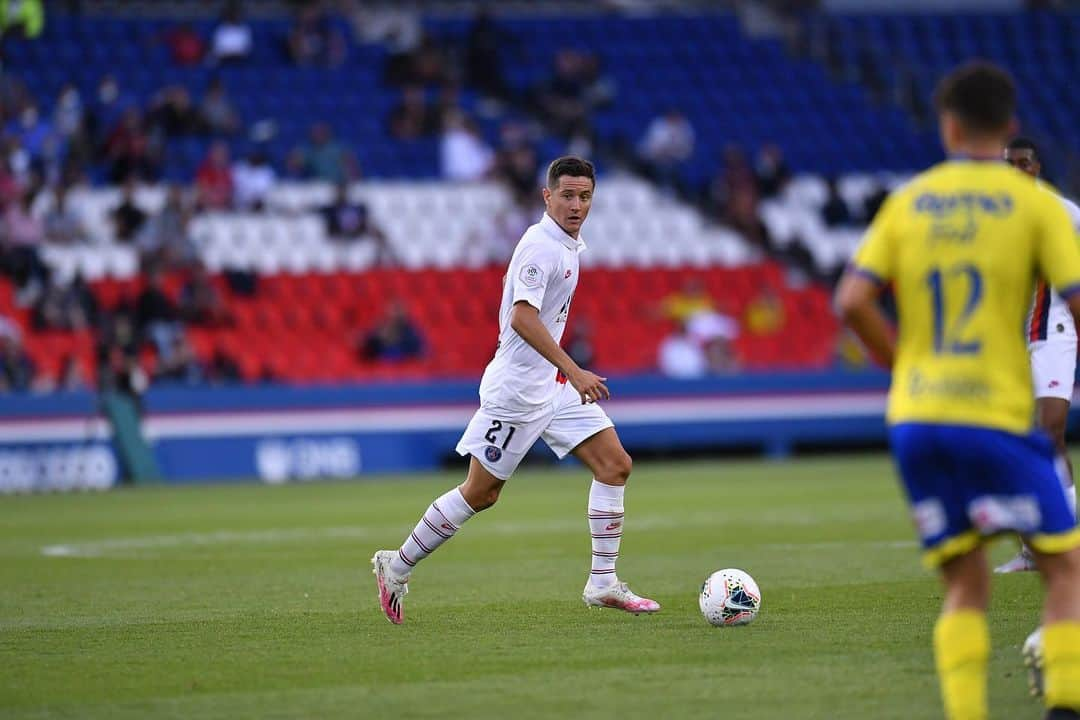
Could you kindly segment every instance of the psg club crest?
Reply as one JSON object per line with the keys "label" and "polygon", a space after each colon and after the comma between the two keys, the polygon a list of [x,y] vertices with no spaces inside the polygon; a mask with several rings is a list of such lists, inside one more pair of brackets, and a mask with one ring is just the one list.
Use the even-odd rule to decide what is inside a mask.
{"label": "psg club crest", "polygon": [[496,462],[500,460],[502,455],[502,450],[495,446],[487,446],[485,449],[485,457],[490,462]]}

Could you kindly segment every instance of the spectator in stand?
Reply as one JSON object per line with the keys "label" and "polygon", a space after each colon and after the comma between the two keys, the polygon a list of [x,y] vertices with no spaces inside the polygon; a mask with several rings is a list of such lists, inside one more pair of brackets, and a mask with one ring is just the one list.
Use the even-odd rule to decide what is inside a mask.
{"label": "spectator in stand", "polygon": [[716,305],[714,300],[708,292],[703,279],[697,276],[692,276],[686,279],[681,289],[670,294],[662,299],[660,308],[662,317],[683,324],[698,313],[707,313],[716,311]]}
{"label": "spectator in stand", "polygon": [[225,136],[235,134],[240,126],[239,117],[234,105],[228,94],[223,82],[220,78],[215,78],[211,82],[202,100],[199,111],[206,129],[212,134]]}
{"label": "spectator in stand", "polygon": [[499,156],[495,172],[496,176],[502,181],[508,185],[518,205],[531,205],[542,182],[539,178],[540,168],[535,150],[528,144],[506,143],[504,140],[504,147]]}
{"label": "spectator in stand", "polygon": [[106,317],[98,337],[96,352],[98,384],[100,390],[116,392],[131,396],[141,408],[141,396],[148,384],[147,377],[140,364],[138,356],[139,345],[134,322],[127,308],[121,307],[114,313]]}
{"label": "spectator in stand", "polygon": [[196,135],[200,134],[206,129],[203,120],[193,103],[189,91],[179,84],[162,89],[153,100],[148,116],[148,125],[154,130],[162,133],[169,138]]}
{"label": "spectator in stand", "polygon": [[765,144],[758,154],[755,169],[758,193],[764,198],[772,198],[779,194],[790,179],[791,174],[780,147],[774,144]]}
{"label": "spectator in stand", "polygon": [[748,303],[744,313],[743,325],[751,335],[762,336],[774,335],[783,331],[786,325],[786,313],[783,301],[780,296],[773,287],[767,285]]}
{"label": "spectator in stand", "polygon": [[268,196],[276,184],[277,176],[264,151],[257,147],[251,150],[248,156],[233,166],[232,174],[234,203],[237,209],[247,211],[262,211],[265,207]]}
{"label": "spectator in stand", "polygon": [[730,374],[740,371],[740,364],[729,339],[722,336],[718,336],[704,342],[704,348],[709,372],[713,374]]}
{"label": "spectator in stand", "polygon": [[489,99],[504,100],[509,99],[510,93],[503,75],[504,62],[501,57],[502,49],[511,46],[512,41],[503,31],[486,8],[482,8],[474,18],[466,39],[465,64],[465,76],[467,84]]}
{"label": "spectator in stand", "polygon": [[423,342],[418,330],[408,316],[404,306],[400,301],[392,301],[386,307],[383,318],[364,338],[360,350],[362,358],[367,361],[397,362],[417,358],[423,353]]}
{"label": "spectator in stand", "polygon": [[84,368],[78,356],[73,353],[68,353],[61,361],[55,384],[55,390],[69,392],[86,389],[88,384]]}
{"label": "spectator in stand", "polygon": [[666,376],[678,379],[695,379],[704,377],[708,372],[708,359],[701,344],[688,333],[685,325],[680,323],[676,331],[666,337],[660,344],[658,354],[658,366],[661,373]]}
{"label": "spectator in stand", "polygon": [[148,222],[139,236],[137,242],[143,267],[150,267],[168,270],[188,268],[198,261],[197,251],[191,238],[189,228],[192,215],[192,211],[180,187],[173,185],[168,188],[165,204],[161,211]]}
{"label": "spectator in stand", "polygon": [[347,16],[353,28],[353,34],[360,43],[384,45],[390,52],[390,59],[406,55],[419,46],[423,33],[422,20],[417,9],[408,6],[370,3],[366,0],[342,0],[342,10]]}
{"label": "spectator in stand", "polygon": [[424,90],[421,86],[411,85],[404,88],[401,102],[391,110],[388,123],[391,135],[400,140],[412,140],[422,137],[433,135],[437,132],[440,122],[436,111],[427,104]]}
{"label": "spectator in stand", "polygon": [[451,80],[452,63],[445,52],[432,37],[425,35],[421,39],[417,47],[405,57],[401,77],[401,84],[414,84],[426,87],[434,87],[441,86]]}
{"label": "spectator in stand", "polygon": [[713,216],[722,220],[728,215],[733,196],[740,193],[744,195],[751,194],[756,198],[756,179],[749,166],[743,148],[738,145],[728,145],[723,152],[722,166],[709,186],[706,203]]}
{"label": "spectator in stand", "polygon": [[87,119],[92,143],[96,146],[104,148],[110,133],[119,125],[125,111],[135,105],[134,99],[122,92],[116,79],[113,75],[104,75],[98,85],[96,96],[89,110]]}
{"label": "spectator in stand", "polygon": [[96,319],[98,308],[97,303],[90,289],[78,273],[69,283],[58,283],[54,276],[50,278],[42,295],[36,304],[33,316],[34,328],[41,330],[81,331],[91,327]]}
{"label": "spectator in stand", "polygon": [[46,242],[69,245],[85,242],[90,239],[81,213],[69,202],[67,186],[61,183],[56,186],[50,206],[44,214],[43,222]]}
{"label": "spectator in stand", "polygon": [[15,324],[6,318],[0,316],[3,326],[0,330],[0,393],[7,392],[26,392],[30,390],[34,382],[36,371],[34,363],[23,347],[21,334]]}
{"label": "spectator in stand", "polygon": [[0,137],[0,207],[6,207],[8,203],[19,198],[23,190],[23,184],[18,176],[16,166],[17,161],[14,156],[15,150],[12,139]]}
{"label": "spectator in stand", "polygon": [[5,132],[17,139],[28,154],[32,162],[53,165],[60,155],[59,139],[54,132],[52,123],[42,117],[36,104],[30,101],[20,112],[17,118],[10,120],[5,128]]}
{"label": "spectator in stand", "polygon": [[871,366],[871,362],[864,345],[849,328],[844,327],[837,337],[835,350],[836,360],[844,370],[863,370]]}
{"label": "spectator in stand", "polygon": [[[31,161],[29,153],[22,146],[18,137],[0,135],[0,143],[2,143],[3,149],[5,184],[5,199],[20,198],[25,189],[31,189],[39,180]],[[10,184],[6,181],[10,179]]]}
{"label": "spectator in stand", "polygon": [[591,320],[582,316],[575,323],[570,331],[570,336],[565,345],[567,353],[580,367],[594,367],[595,353],[592,338],[593,332]]}
{"label": "spectator in stand", "polygon": [[133,176],[128,176],[124,182],[121,203],[110,212],[116,240],[126,243],[134,241],[147,219],[147,213],[137,204],[135,196],[137,184]]}
{"label": "spectator in stand", "polygon": [[685,323],[687,332],[709,350],[710,344],[717,343],[726,345],[735,340],[739,335],[740,330],[738,322],[729,315],[719,311],[704,311],[693,314]]}
{"label": "spectator in stand", "polygon": [[451,111],[445,116],[443,132],[440,143],[440,161],[442,176],[448,180],[469,182],[481,180],[491,175],[495,162],[495,154],[484,141],[474,121],[459,111]]}
{"label": "spectator in stand", "polygon": [[288,37],[288,51],[293,62],[299,66],[318,65],[331,68],[340,66],[344,62],[346,55],[346,44],[344,36],[334,24],[329,14],[319,4],[309,3],[300,8]]}
{"label": "spectator in stand", "polygon": [[13,319],[0,313],[0,339],[7,337],[14,338],[17,342],[21,342],[22,334],[21,326]]}
{"label": "spectator in stand", "polygon": [[590,135],[589,118],[593,110],[610,105],[615,95],[615,90],[611,82],[601,75],[599,60],[592,54],[566,49],[556,52],[553,77],[539,89],[539,108],[545,121],[554,133],[564,138]]}
{"label": "spectator in stand", "polygon": [[66,142],[71,142],[73,138],[83,133],[85,128],[86,115],[79,91],[74,84],[68,82],[62,87],[56,101],[53,113],[53,127],[56,133]]}
{"label": "spectator in stand", "polygon": [[152,267],[148,272],[146,285],[136,300],[134,315],[134,329],[140,345],[145,342],[152,342],[157,351],[159,358],[165,359],[169,357],[175,347],[176,337],[182,333],[177,308],[164,289],[164,280],[161,270]]}
{"label": "spectator in stand", "polygon": [[586,96],[585,62],[583,56],[576,51],[564,49],[556,53],[554,75],[540,91],[540,107],[545,120],[554,132],[563,137],[567,137],[586,120],[589,109]]}
{"label": "spectator in stand", "polygon": [[437,131],[441,131],[444,126],[444,122],[449,113],[463,113],[462,106],[462,89],[460,85],[454,82],[447,82],[439,89],[437,99],[433,109],[434,119]]}
{"label": "spectator in stand", "polygon": [[38,37],[44,28],[45,20],[45,10],[42,0],[21,0],[17,2],[9,0],[0,5],[0,36],[5,40],[13,37],[31,39]]}
{"label": "spectator in stand", "polygon": [[206,157],[197,170],[195,184],[198,205],[201,209],[214,210],[223,210],[231,207],[233,199],[233,176],[230,162],[228,145],[220,141],[216,141],[211,146]]}
{"label": "spectator in stand", "polygon": [[821,212],[824,223],[829,227],[835,227],[848,225],[853,221],[849,208],[839,192],[836,179],[830,177],[827,181],[828,195]]}
{"label": "spectator in stand", "polygon": [[111,132],[105,142],[104,151],[105,159],[109,167],[109,180],[114,183],[121,183],[130,176],[136,175],[144,179],[153,179],[156,174],[158,152],[157,145],[151,141],[141,114],[137,108],[131,107],[124,112],[119,123]]}
{"label": "spectator in stand", "polygon": [[27,190],[21,197],[9,200],[0,227],[0,261],[4,271],[13,281],[17,290],[16,303],[24,307],[31,306],[39,298],[45,287],[49,273],[40,256],[40,248],[45,239],[44,225],[31,211],[34,195],[33,190]]}
{"label": "spectator in stand", "polygon": [[650,123],[639,148],[639,157],[648,175],[664,188],[682,193],[685,189],[681,174],[686,163],[694,152],[695,134],[692,126],[683,113],[676,109],[670,109],[664,115],[654,118]]}
{"label": "spectator in stand", "polygon": [[771,240],[766,227],[760,217],[758,211],[758,196],[755,186],[740,185],[734,188],[730,196],[726,211],[722,221],[741,235],[752,244],[762,249],[768,249],[771,245]]}
{"label": "spectator in stand", "polygon": [[686,343],[692,341],[700,352],[706,366],[716,371],[733,368],[733,357],[730,344],[739,334],[738,322],[719,309],[700,278],[692,275],[685,282],[682,289],[664,298],[661,305],[662,316],[675,322],[681,330],[671,337],[673,358],[686,362],[689,367],[690,350]]}
{"label": "spectator in stand", "polygon": [[740,234],[751,243],[762,249],[766,249],[771,245],[767,229],[758,214],[759,197],[757,180],[750,168],[742,148],[736,145],[725,147],[723,168],[711,185],[708,203],[719,220]]}
{"label": "spectator in stand", "polygon": [[205,381],[212,385],[220,385],[237,383],[243,381],[241,371],[236,361],[227,354],[222,348],[217,347],[205,369]]}
{"label": "spectator in stand", "polygon": [[193,386],[202,384],[205,379],[205,373],[192,347],[183,332],[177,332],[172,341],[172,346],[169,353],[162,357],[154,377],[154,383],[166,383]]}
{"label": "spectator in stand", "polygon": [[351,150],[344,144],[334,139],[330,126],[324,123],[317,123],[311,128],[309,141],[292,152],[289,161],[290,169],[301,178],[319,180],[336,184],[351,181],[357,178],[359,174],[357,166]]}
{"label": "spectator in stand", "polygon": [[183,22],[169,29],[164,36],[164,42],[168,48],[173,61],[177,65],[187,67],[197,66],[201,63],[206,53],[206,44],[190,22]]}
{"label": "spectator in stand", "polygon": [[349,241],[371,241],[376,249],[376,263],[385,266],[393,265],[395,259],[386,234],[372,221],[369,210],[364,203],[352,201],[349,197],[349,184],[341,183],[337,187],[334,203],[320,210],[325,221],[327,233],[331,238]]}
{"label": "spectator in stand", "polygon": [[53,117],[53,126],[61,144],[65,149],[64,153],[61,182],[70,182],[73,176],[81,175],[84,169],[93,162],[96,150],[89,131],[89,118],[78,89],[69,83],[62,87],[54,106]]}
{"label": "spectator in stand", "polygon": [[179,316],[188,324],[196,326],[221,327],[231,325],[231,319],[223,297],[214,284],[206,268],[197,264],[193,269],[190,278],[181,291],[179,301]]}
{"label": "spectator in stand", "polygon": [[215,64],[238,64],[243,62],[248,58],[252,51],[254,43],[252,29],[244,20],[240,2],[236,0],[231,0],[227,5],[222,15],[221,19],[212,36],[210,58]]}
{"label": "spectator in stand", "polygon": [[726,316],[715,313],[702,313],[694,316],[687,323],[680,323],[676,332],[666,338],[661,344],[659,356],[659,365],[662,373],[671,377],[686,379],[700,378],[710,373],[723,374],[738,370],[738,363],[731,344],[738,333],[737,324]]}
{"label": "spectator in stand", "polygon": [[885,188],[879,186],[877,189],[868,195],[864,202],[863,215],[863,221],[868,225],[872,222],[878,211],[884,203],[890,192]]}

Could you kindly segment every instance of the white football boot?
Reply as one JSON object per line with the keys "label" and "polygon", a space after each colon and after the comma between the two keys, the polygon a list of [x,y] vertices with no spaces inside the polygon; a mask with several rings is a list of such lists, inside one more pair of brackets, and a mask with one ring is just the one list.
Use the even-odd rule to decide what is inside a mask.
{"label": "white football boot", "polygon": [[371,560],[373,567],[372,573],[376,576],[380,605],[387,619],[394,624],[402,624],[404,618],[403,605],[404,596],[408,593],[408,576],[400,576],[394,573],[390,564],[397,551],[390,550],[380,550],[375,553]]}
{"label": "white football boot", "polygon": [[1026,572],[1036,570],[1035,562],[1030,550],[1024,545],[1016,556],[1007,562],[995,568],[993,573],[1000,574],[1007,574],[1019,572]]}
{"label": "white football boot", "polygon": [[590,583],[586,585],[583,592],[583,600],[587,606],[618,609],[635,614],[658,612],[661,608],[656,601],[639,596],[632,592],[626,582],[619,582],[611,586],[600,588],[593,587]]}

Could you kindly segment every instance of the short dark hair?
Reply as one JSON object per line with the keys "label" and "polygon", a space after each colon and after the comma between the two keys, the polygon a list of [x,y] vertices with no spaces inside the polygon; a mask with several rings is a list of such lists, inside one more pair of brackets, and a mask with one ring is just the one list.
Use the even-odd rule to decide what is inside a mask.
{"label": "short dark hair", "polygon": [[1013,139],[1007,143],[1006,148],[1008,150],[1030,150],[1034,159],[1039,162],[1040,156],[1037,147],[1033,140],[1026,137],[1021,136]]}
{"label": "short dark hair", "polygon": [[951,112],[968,129],[977,133],[997,133],[1006,130],[1015,113],[1016,101],[1016,88],[1012,77],[1001,67],[987,61],[974,61],[965,64],[946,75],[938,85],[935,95],[935,104],[939,112]]}
{"label": "short dark hair", "polygon": [[579,177],[588,177],[595,188],[595,170],[592,163],[582,158],[575,156],[563,156],[553,161],[549,166],[547,173],[547,185],[549,189],[554,189],[557,185],[560,177],[564,176]]}

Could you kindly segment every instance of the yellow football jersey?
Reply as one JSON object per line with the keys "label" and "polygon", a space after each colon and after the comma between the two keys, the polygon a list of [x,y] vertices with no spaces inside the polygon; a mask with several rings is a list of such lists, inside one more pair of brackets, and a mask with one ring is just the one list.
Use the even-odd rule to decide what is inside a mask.
{"label": "yellow football jersey", "polygon": [[1028,352],[1023,332],[1035,280],[1043,277],[1064,296],[1080,291],[1080,250],[1068,215],[1058,197],[1042,190],[1033,179],[1003,163],[954,160],[935,166],[892,194],[877,215],[853,260],[854,270],[894,286],[898,316],[897,349],[887,416],[889,423],[918,422],[987,427],[1025,434],[1032,429],[1034,402]]}

